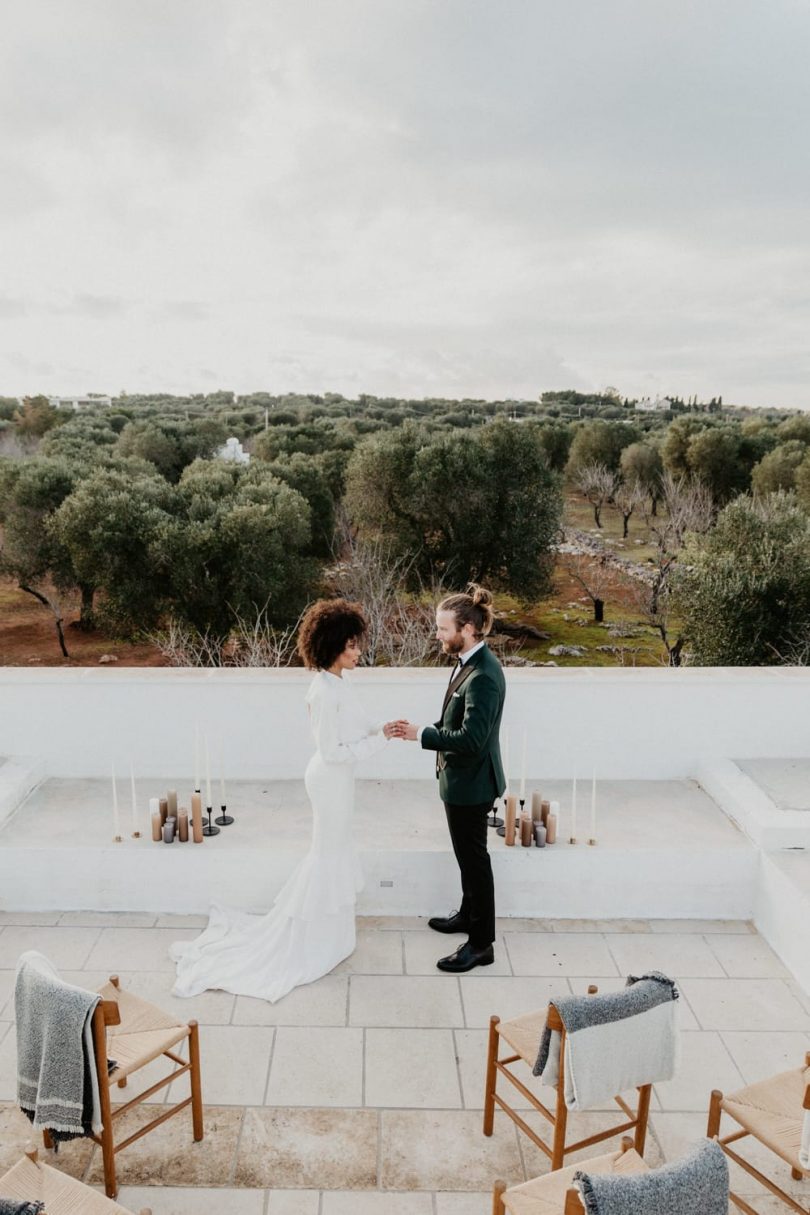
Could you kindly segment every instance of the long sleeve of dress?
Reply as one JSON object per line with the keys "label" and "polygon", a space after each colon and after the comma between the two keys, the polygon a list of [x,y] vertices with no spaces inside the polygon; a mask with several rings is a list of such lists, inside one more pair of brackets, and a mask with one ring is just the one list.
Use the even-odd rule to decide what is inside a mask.
{"label": "long sleeve of dress", "polygon": [[339,725],[339,703],[337,697],[321,688],[317,692],[310,701],[311,724],[317,748],[323,760],[329,763],[351,763],[370,757],[383,749],[387,741],[384,735],[380,732],[369,733],[364,735],[358,731],[358,737],[341,740]]}

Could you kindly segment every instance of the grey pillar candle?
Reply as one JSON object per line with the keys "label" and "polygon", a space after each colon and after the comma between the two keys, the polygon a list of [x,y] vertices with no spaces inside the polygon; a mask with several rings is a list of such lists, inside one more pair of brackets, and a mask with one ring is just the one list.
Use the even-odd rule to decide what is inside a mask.
{"label": "grey pillar candle", "polygon": [[172,843],[174,840],[174,823],[171,821],[167,821],[163,827],[163,843]]}
{"label": "grey pillar candle", "polygon": [[542,822],[534,822],[534,838],[536,846],[541,848],[546,846],[547,831]]}

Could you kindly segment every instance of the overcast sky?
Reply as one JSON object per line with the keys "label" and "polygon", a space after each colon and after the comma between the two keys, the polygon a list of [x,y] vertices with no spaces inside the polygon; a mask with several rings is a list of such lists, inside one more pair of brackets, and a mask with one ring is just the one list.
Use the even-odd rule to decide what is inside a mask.
{"label": "overcast sky", "polygon": [[810,2],[804,0],[99,0],[0,0],[0,394],[88,391],[329,391],[404,396],[536,397],[544,388],[616,386],[623,394],[692,393],[745,404],[810,407]]}

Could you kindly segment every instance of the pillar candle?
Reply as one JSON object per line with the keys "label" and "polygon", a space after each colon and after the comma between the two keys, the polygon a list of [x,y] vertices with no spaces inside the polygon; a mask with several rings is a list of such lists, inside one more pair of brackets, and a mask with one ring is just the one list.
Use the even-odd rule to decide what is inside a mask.
{"label": "pillar candle", "polygon": [[523,814],[520,820],[520,842],[523,847],[527,847],[531,846],[532,840],[532,821],[530,816]]}
{"label": "pillar candle", "polygon": [[121,837],[121,828],[117,792],[115,768],[114,763],[112,766],[112,801],[113,817],[114,839],[119,841]]}
{"label": "pillar candle", "polygon": [[560,805],[559,801],[554,800],[550,802],[549,817],[553,814],[556,820],[556,830],[558,835],[560,835],[561,829],[561,822]]}
{"label": "pillar candle", "polygon": [[177,790],[168,790],[167,795],[168,815],[176,817],[178,807],[177,794]]}
{"label": "pillar candle", "polygon": [[536,822],[541,821],[542,815],[542,799],[540,791],[533,791],[531,799],[531,816],[533,821]]}
{"label": "pillar candle", "polygon": [[525,800],[526,790],[526,774],[527,752],[527,732],[525,727],[522,734],[521,778],[520,785],[520,797],[521,801]]}
{"label": "pillar candle", "polygon": [[541,848],[546,846],[547,832],[546,827],[539,821],[533,822],[534,837],[536,846]]}
{"label": "pillar candle", "polygon": [[203,843],[201,796],[197,791],[192,795],[191,804],[192,836],[195,843]]}
{"label": "pillar candle", "polygon": [[161,817],[159,811],[153,811],[151,816],[152,840],[156,842],[160,841],[162,837],[162,826]]}
{"label": "pillar candle", "polygon": [[541,803],[541,820],[543,825],[547,827],[548,819],[550,811],[550,802],[544,799]]}
{"label": "pillar candle", "polygon": [[515,842],[516,826],[517,800],[513,795],[508,795],[506,799],[505,822],[505,830],[504,841],[507,846],[514,846]]}
{"label": "pillar candle", "polygon": [[556,843],[557,833],[557,819],[555,814],[549,813],[546,829],[547,832],[546,837],[547,843],[550,845]]}
{"label": "pillar candle", "polygon": [[188,811],[184,808],[179,809],[178,830],[179,838],[181,842],[187,842],[189,838],[189,818]]}
{"label": "pillar candle", "polygon": [[168,820],[163,826],[162,833],[163,843],[172,843],[174,840],[174,823]]}
{"label": "pillar candle", "polygon": [[168,802],[166,798],[159,798],[159,807],[162,823],[164,826],[168,815]]}

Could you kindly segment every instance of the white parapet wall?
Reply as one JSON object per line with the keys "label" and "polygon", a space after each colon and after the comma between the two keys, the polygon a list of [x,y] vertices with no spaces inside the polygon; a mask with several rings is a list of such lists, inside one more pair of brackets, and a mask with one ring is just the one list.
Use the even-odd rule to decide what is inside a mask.
{"label": "white parapet wall", "polygon": [[[221,752],[227,778],[299,779],[312,750],[303,700],[310,676],[302,670],[232,670],[52,668],[36,670],[0,669],[0,755],[41,759],[49,776],[94,777],[107,775],[115,761],[124,775],[131,760],[140,777],[192,769],[195,724],[208,738],[217,769]],[[810,747],[810,668],[570,669],[509,669],[504,727],[509,733],[512,773],[516,777],[526,730],[528,779],[590,777],[593,771],[602,779],[685,779],[718,758],[785,757],[808,754]],[[374,718],[404,717],[423,725],[437,717],[448,672],[434,669],[378,669],[356,671],[352,677]],[[401,780],[426,778],[431,760],[415,745],[395,743],[363,767],[363,777]]]}

